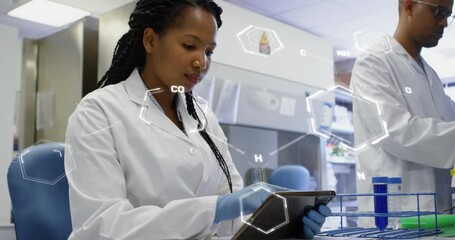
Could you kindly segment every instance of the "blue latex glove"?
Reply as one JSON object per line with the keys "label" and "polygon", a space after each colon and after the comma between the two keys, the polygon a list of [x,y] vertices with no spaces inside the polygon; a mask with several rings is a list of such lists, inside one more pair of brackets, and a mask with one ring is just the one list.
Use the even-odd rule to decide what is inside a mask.
{"label": "blue latex glove", "polygon": [[303,227],[304,239],[313,239],[315,235],[319,234],[322,226],[325,221],[326,217],[327,217],[331,214],[331,210],[325,205],[320,205],[317,210],[310,210],[302,219],[304,225]]}
{"label": "blue latex glove", "polygon": [[[218,223],[222,221],[235,219],[240,216],[241,209],[244,215],[253,213],[267,198],[272,192],[281,191],[289,191],[289,189],[269,184],[264,183],[260,183],[251,185],[241,190],[228,194],[218,197],[216,207],[216,212],[214,220],[214,223]],[[240,197],[245,196],[242,200],[242,209],[240,207]],[[267,189],[271,192],[265,191],[264,188]],[[247,196],[248,193],[252,193]]]}

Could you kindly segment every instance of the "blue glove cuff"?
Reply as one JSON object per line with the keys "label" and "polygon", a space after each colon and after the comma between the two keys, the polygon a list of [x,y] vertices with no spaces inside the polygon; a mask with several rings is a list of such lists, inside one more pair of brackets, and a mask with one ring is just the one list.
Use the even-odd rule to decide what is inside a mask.
{"label": "blue glove cuff", "polygon": [[220,201],[222,201],[222,199],[226,196],[224,195],[222,196],[218,196],[216,204],[215,215],[214,220],[214,224],[218,224],[223,220],[222,215],[221,217],[223,211],[220,208]]}

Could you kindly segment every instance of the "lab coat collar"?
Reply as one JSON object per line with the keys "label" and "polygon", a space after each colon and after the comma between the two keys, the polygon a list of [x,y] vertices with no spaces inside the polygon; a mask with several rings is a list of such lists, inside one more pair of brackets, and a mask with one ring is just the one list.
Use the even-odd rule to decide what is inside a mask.
{"label": "lab coat collar", "polygon": [[392,51],[397,54],[401,55],[405,55],[411,58],[412,58],[403,46],[392,36],[388,36],[390,44],[391,44]]}
{"label": "lab coat collar", "polygon": [[128,96],[131,101],[142,105],[144,101],[144,97],[146,97],[146,92],[147,90],[144,84],[137,68],[135,68],[131,74],[125,81],[125,85]]}
{"label": "lab coat collar", "polygon": [[[183,140],[188,141],[189,134],[196,132],[198,126],[198,122],[191,116],[189,114],[186,109],[186,100],[184,94],[177,94],[177,109],[179,112],[186,131],[188,135],[186,135],[171,122],[167,117],[153,119],[157,121],[158,127],[172,135],[176,136]],[[147,90],[146,86],[144,84],[137,68],[136,67],[131,74],[125,81],[125,87],[130,100],[131,101],[140,105],[143,106],[145,101],[148,101]],[[157,107],[153,107],[149,110],[154,112],[151,114],[163,114]],[[199,111],[198,114],[201,118]]]}
{"label": "lab coat collar", "polygon": [[[187,135],[192,133],[198,131],[198,122],[188,113],[186,103],[186,98],[184,94],[177,93],[177,111],[179,112],[183,122],[185,130],[187,133]],[[200,114],[198,114],[198,115],[201,121],[202,120]]]}
{"label": "lab coat collar", "polygon": [[[390,36],[391,37],[389,37],[392,48],[395,54],[402,55],[407,57],[409,62],[415,67],[423,71],[420,66],[416,61],[406,50],[395,38]],[[419,56],[422,62],[424,69],[425,69],[424,73],[428,72],[429,68],[428,64],[426,62],[423,58],[422,56]]]}
{"label": "lab coat collar", "polygon": [[420,58],[421,59],[424,70],[424,73],[427,75],[430,73],[431,69],[429,65],[421,55]]}

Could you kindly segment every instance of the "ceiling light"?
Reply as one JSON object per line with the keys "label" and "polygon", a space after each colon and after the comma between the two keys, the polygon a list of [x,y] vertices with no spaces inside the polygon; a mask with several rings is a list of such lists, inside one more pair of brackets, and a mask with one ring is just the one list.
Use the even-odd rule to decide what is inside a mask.
{"label": "ceiling light", "polygon": [[89,12],[84,11],[79,9],[46,0],[33,0],[16,8],[6,13],[11,16],[47,25],[55,27],[60,27],[68,24],[78,20],[84,17],[89,15]]}

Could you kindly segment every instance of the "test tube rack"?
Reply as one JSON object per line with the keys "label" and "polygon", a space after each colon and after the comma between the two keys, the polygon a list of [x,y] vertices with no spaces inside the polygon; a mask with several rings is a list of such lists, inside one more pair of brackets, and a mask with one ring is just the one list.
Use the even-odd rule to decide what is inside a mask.
{"label": "test tube rack", "polygon": [[[442,230],[438,228],[437,215],[438,215],[437,206],[437,193],[375,193],[371,194],[337,194],[333,202],[339,201],[340,212],[333,212],[331,216],[340,216],[340,226],[338,229],[321,232],[318,236],[343,237],[370,238],[393,239],[406,239],[417,238],[442,234]],[[383,196],[385,195],[389,197],[410,196],[415,196],[416,202],[416,211],[405,211],[384,213],[364,212],[359,211],[351,212],[343,211],[343,205],[346,198],[352,199],[353,198],[366,197]],[[388,228],[383,231],[381,231],[376,228],[371,228],[349,227],[343,226],[343,217],[403,217],[417,217],[418,221],[417,229],[395,229]],[[432,197],[434,204],[434,211],[420,211],[420,201],[423,196]],[[429,229],[423,229],[421,226],[421,221],[420,217],[426,215],[434,215],[435,219],[435,228]]]}

